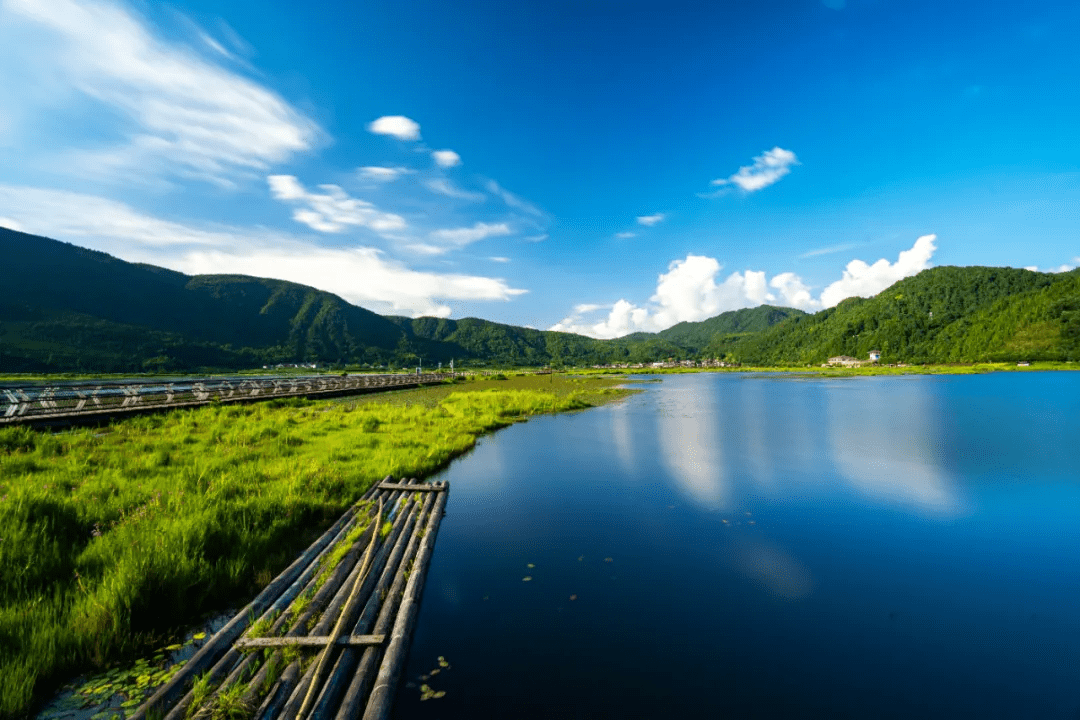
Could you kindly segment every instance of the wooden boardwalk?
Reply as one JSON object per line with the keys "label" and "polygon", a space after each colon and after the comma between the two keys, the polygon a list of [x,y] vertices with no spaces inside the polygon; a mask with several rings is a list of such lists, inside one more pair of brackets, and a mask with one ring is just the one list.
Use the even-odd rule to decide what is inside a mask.
{"label": "wooden boardwalk", "polygon": [[275,718],[376,719],[388,718],[418,612],[421,591],[448,495],[448,483],[422,484],[413,479],[396,483],[389,478],[378,484],[198,651],[168,684],[164,685],[132,716],[131,720],[227,717],[229,708],[242,709],[254,720]]}
{"label": "wooden boardwalk", "polygon": [[95,422],[135,414],[201,406],[213,403],[235,403],[294,397],[326,397],[415,387],[443,382],[454,375],[439,373],[395,374],[260,378],[197,379],[119,383],[75,383],[44,386],[0,387],[0,424],[66,425]]}

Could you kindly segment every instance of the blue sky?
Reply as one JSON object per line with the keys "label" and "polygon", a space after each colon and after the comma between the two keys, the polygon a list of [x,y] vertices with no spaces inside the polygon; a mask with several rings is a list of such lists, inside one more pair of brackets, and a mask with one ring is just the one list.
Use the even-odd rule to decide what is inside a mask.
{"label": "blue sky", "polygon": [[1080,115],[1080,5],[1063,2],[923,2],[919,0],[812,0],[716,2],[553,1],[279,2],[0,0],[0,224],[190,273],[244,273],[312,284],[379,313],[468,317],[610,337],[769,302],[814,311],[853,295],[868,296],[929,266],[998,265],[1057,271],[1080,265],[1080,152],[1075,121]]}

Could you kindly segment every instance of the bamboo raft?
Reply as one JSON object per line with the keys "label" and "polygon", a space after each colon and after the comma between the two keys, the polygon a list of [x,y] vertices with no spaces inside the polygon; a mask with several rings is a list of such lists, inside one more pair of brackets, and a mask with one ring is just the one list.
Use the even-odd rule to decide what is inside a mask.
{"label": "bamboo raft", "polygon": [[448,495],[448,482],[424,484],[413,479],[396,483],[388,477],[374,487],[200,649],[173,678],[141,706],[130,720],[204,718],[228,715],[229,708],[241,709],[253,720],[277,718],[388,719],[418,613],[421,592]]}

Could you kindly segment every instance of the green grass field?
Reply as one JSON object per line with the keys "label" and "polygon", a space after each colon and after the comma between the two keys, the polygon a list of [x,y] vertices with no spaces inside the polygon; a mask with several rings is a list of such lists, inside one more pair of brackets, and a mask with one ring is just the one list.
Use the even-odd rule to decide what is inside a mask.
{"label": "green grass field", "polygon": [[610,379],[511,375],[397,392],[318,401],[272,401],[248,405],[217,406],[133,418],[102,428],[73,430],[55,434],[18,427],[0,428],[0,687],[0,717],[23,717],[35,703],[77,672],[99,670],[170,641],[178,629],[207,612],[247,598],[271,579],[379,478],[426,476],[473,446],[479,435],[531,415],[586,408],[627,394]]}

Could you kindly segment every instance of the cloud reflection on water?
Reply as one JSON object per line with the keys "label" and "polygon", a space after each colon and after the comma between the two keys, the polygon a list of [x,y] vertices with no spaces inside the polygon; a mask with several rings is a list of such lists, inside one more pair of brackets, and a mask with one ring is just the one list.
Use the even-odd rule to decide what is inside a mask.
{"label": "cloud reflection on water", "polygon": [[809,570],[801,563],[780,547],[768,542],[746,538],[742,538],[735,541],[729,551],[728,560],[737,570],[778,597],[790,600],[804,598],[810,594],[814,584]]}
{"label": "cloud reflection on water", "polygon": [[711,397],[712,392],[702,392],[695,386],[674,387],[661,386],[658,399],[658,435],[661,459],[685,495],[697,503],[723,509],[732,508],[732,500],[723,445],[718,430],[724,421],[719,412],[720,405]]}
{"label": "cloud reflection on water", "polygon": [[931,383],[925,380],[884,382],[874,378],[875,382],[847,383],[827,389],[827,429],[829,446],[836,469],[852,487],[868,495],[934,512],[956,512],[960,504],[954,482],[941,463],[941,434],[938,429],[942,411],[936,407]]}

